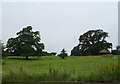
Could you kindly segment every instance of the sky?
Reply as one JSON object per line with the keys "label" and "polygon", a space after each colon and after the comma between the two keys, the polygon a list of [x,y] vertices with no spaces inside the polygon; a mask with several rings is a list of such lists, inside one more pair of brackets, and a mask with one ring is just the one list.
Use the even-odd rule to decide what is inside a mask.
{"label": "sky", "polygon": [[32,26],[33,27],[33,31],[39,31],[41,36],[41,42],[45,44],[45,51],[51,52],[55,52],[60,53],[60,51],[64,48],[66,49],[67,53],[71,54],[70,53],[73,48],[74,47],[79,43],[78,39],[80,35],[81,35],[89,30],[98,29],[103,29],[103,31],[108,32],[109,36],[107,39],[108,42],[112,42],[113,44],[113,48],[118,45],[118,7],[117,3],[113,2],[70,2],[72,3],[66,2],[44,2],[46,3],[40,2],[36,2],[38,3],[32,2],[4,2],[2,5],[2,37],[3,43],[5,43],[6,45],[7,40],[12,37],[16,37],[16,33],[28,26]]}

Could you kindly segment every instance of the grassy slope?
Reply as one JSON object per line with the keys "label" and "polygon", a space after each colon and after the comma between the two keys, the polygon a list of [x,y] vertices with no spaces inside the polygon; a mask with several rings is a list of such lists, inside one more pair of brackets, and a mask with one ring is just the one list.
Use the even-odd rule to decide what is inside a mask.
{"label": "grassy slope", "polygon": [[109,57],[99,56],[79,57],[78,56],[68,57],[65,59],[61,59],[58,57],[54,56],[50,57],[49,56],[45,56],[43,57],[38,58],[38,60],[20,60],[16,59],[18,60],[12,59],[3,59],[3,60],[5,63],[2,68],[3,68],[3,77],[9,74],[10,70],[11,71],[15,73],[19,73],[19,72],[21,69],[32,75],[32,74],[36,74],[49,73],[49,70],[50,68],[58,70],[62,72],[73,72],[74,70],[75,74],[73,75],[77,77],[77,75],[82,74],[87,74],[85,75],[89,74],[90,71],[97,71],[97,69],[105,65],[119,64],[118,63],[118,59],[116,58]]}

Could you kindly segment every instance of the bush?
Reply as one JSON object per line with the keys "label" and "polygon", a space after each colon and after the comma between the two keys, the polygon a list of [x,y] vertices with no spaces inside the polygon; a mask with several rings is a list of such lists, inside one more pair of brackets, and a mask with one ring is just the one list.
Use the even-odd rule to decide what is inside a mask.
{"label": "bush", "polygon": [[111,54],[112,53],[114,55],[120,55],[120,51],[116,50],[112,50]]}

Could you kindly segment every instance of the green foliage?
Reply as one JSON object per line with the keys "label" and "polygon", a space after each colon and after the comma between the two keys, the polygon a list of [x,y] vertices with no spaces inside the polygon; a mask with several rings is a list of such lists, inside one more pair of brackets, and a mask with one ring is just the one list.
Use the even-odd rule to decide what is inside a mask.
{"label": "green foliage", "polygon": [[120,51],[116,50],[112,50],[111,54],[112,53],[114,55],[120,55]]}
{"label": "green foliage", "polygon": [[78,45],[74,47],[72,51],[71,49],[71,56],[81,56],[83,54],[79,53],[82,51],[78,48],[80,47]]}
{"label": "green foliage", "polygon": [[118,46],[120,45],[116,46],[116,50],[112,50],[112,52],[110,52],[114,55],[120,55],[120,46]]}
{"label": "green foliage", "polygon": [[9,52],[5,51],[5,47],[3,43],[0,43],[0,55],[2,55],[2,58],[7,57],[8,53]]}
{"label": "green foliage", "polygon": [[11,38],[7,41],[7,45],[6,46],[7,50],[5,50],[11,53],[11,55],[14,55],[21,56],[19,55],[26,56],[26,59],[28,59],[28,56],[33,56],[38,55],[39,56],[42,52],[42,51],[44,48],[44,44],[39,42],[41,41],[39,40],[41,40],[39,31],[35,31],[35,32],[32,31],[32,27],[30,26],[26,27],[28,28],[23,28],[22,31],[18,32],[17,33],[17,37],[15,38]]}
{"label": "green foliage", "polygon": [[56,52],[52,52],[51,51],[50,56],[56,56],[57,53]]}
{"label": "green foliage", "polygon": [[118,44],[116,47],[116,50],[120,51],[120,46]]}
{"label": "green foliage", "polygon": [[68,56],[68,55],[65,50],[66,49],[62,49],[61,53],[57,55],[63,59],[66,59],[64,58]]}
{"label": "green foliage", "polygon": [[57,53],[55,52],[48,53],[47,51],[43,51],[42,54],[42,56],[56,56]]}
{"label": "green foliage", "polygon": [[76,47],[75,46],[71,52],[71,55],[99,55],[99,51],[105,49],[107,50],[108,49],[112,48],[112,43],[108,43],[105,39],[107,36],[108,38],[108,33],[103,31],[104,30],[99,30],[101,29],[97,30],[90,30],[82,35],[80,35],[79,39],[79,43]]}

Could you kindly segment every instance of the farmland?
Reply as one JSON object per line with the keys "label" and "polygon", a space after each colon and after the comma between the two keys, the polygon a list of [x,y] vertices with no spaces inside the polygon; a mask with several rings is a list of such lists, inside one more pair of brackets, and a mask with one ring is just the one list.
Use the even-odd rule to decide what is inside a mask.
{"label": "farmland", "polygon": [[26,60],[19,58],[15,56],[11,57],[3,58],[2,69],[2,81],[5,82],[32,82],[49,81],[72,81],[89,82],[117,82],[118,77],[117,74],[119,73],[117,69],[118,69],[118,55],[111,55],[109,56],[69,56],[65,59],[61,59],[60,57],[56,56],[50,56],[34,57],[30,57],[31,60]]}

